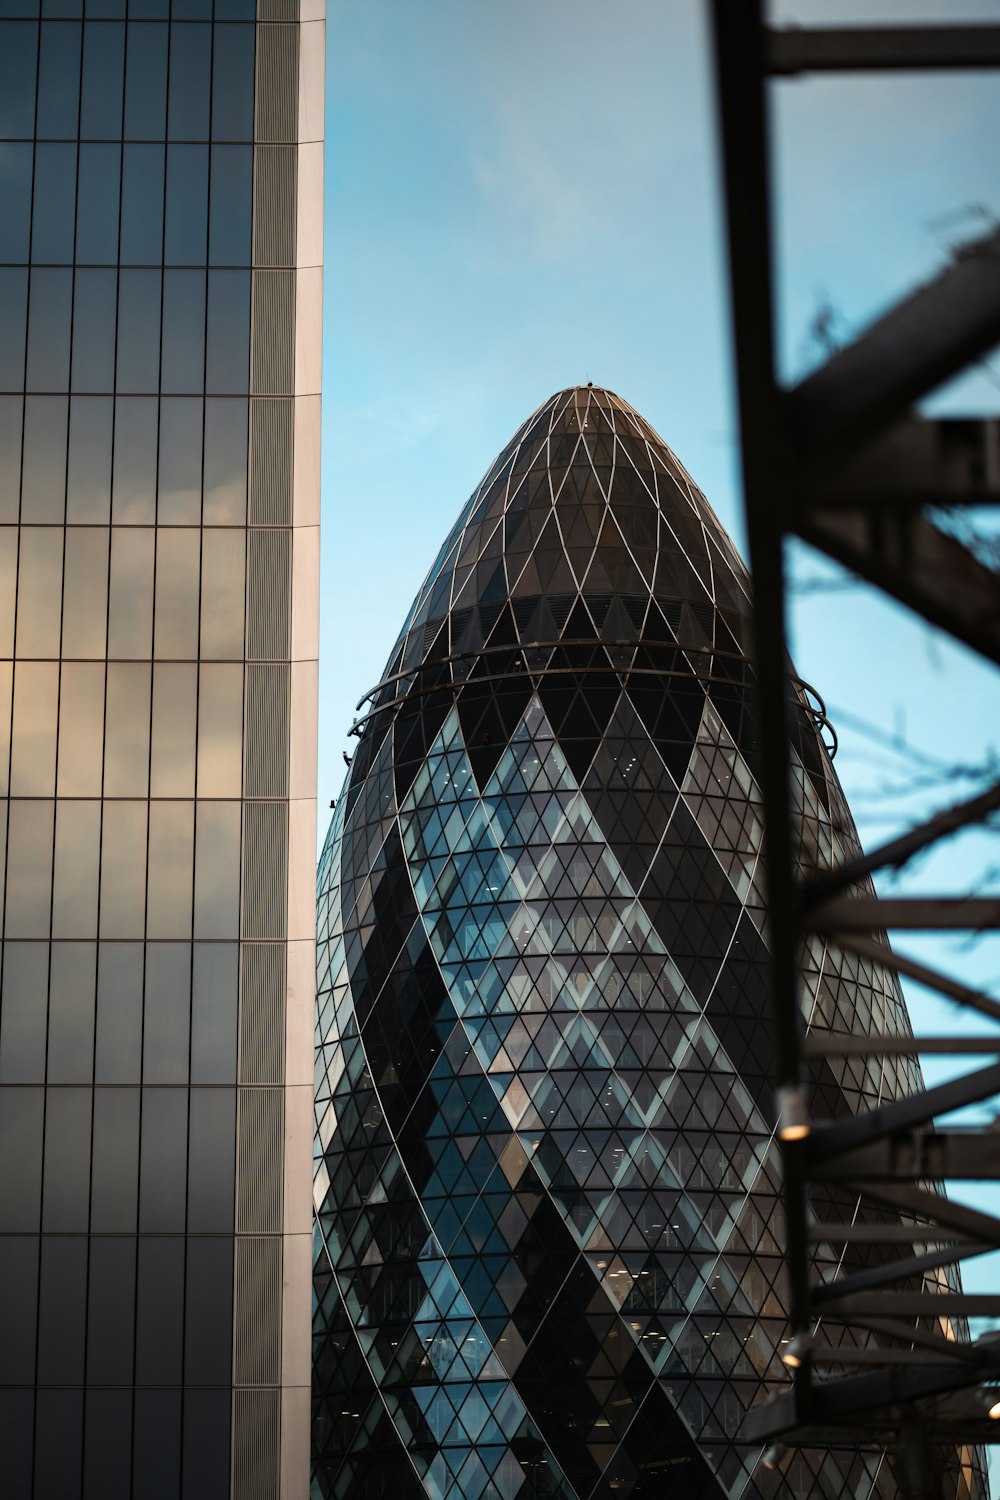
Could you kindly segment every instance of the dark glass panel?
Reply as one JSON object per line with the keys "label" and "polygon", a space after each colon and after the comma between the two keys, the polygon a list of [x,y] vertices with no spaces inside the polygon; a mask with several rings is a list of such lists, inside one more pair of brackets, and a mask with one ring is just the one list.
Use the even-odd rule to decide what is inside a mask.
{"label": "dark glass panel", "polygon": [[34,133],[38,30],[37,23],[26,21],[4,21],[0,33],[0,138],[31,139]]}
{"label": "dark glass panel", "polygon": [[208,181],[209,151],[206,145],[171,145],[167,149],[166,204],[166,226],[164,248],[164,263],[168,265],[196,266],[205,264],[208,215]]}
{"label": "dark glass panel", "polygon": [[37,264],[67,264],[72,262],[74,253],[74,217],[76,197],[77,150],[76,144],[56,143],[39,143],[36,149],[35,166],[35,187],[32,221],[32,260]]}
{"label": "dark glass panel", "polygon": [[194,934],[196,938],[215,939],[235,939],[239,930],[239,886],[240,804],[236,802],[201,802],[197,805]]}
{"label": "dark glass panel", "polygon": [[53,803],[49,801],[15,801],[10,804],[7,853],[8,873],[6,899],[5,934],[7,938],[47,938],[50,928],[50,909],[53,826]]}
{"label": "dark glass panel", "polygon": [[[168,30],[165,24],[129,24],[125,89],[125,116],[124,133],[127,140],[161,141],[165,138]],[[136,14],[133,6],[129,14]]]}
{"label": "dark glass panel", "polygon": [[243,683],[243,665],[203,664],[200,669],[197,782],[199,797],[237,797],[241,796],[242,756]]}
{"label": "dark glass panel", "polygon": [[42,1229],[59,1233],[87,1230],[89,1219],[90,1140],[92,1111],[92,1091],[86,1088],[49,1087],[46,1096],[45,1146]]}
{"label": "dark glass panel", "polygon": [[218,141],[253,141],[255,29],[253,25],[225,25],[215,27],[213,66],[212,113],[212,139]]}
{"label": "dark glass panel", "polygon": [[95,799],[83,801],[59,800],[56,824],[56,839],[52,917],[52,930],[55,937],[82,938],[97,936],[97,899],[101,848],[100,803]]}
{"label": "dark glass panel", "polygon": [[0,797],[7,797],[9,790],[9,770],[11,739],[11,716],[13,692],[13,677],[14,665],[11,660],[0,661]]}
{"label": "dark glass panel", "polygon": [[76,252],[76,261],[81,264],[114,265],[118,260],[121,154],[120,145],[82,144],[80,148]]}
{"label": "dark glass panel", "polygon": [[21,530],[17,611],[17,652],[20,657],[57,658],[59,653],[60,600],[62,580],[63,533],[52,527],[23,526]]}
{"label": "dark glass panel", "polygon": [[158,271],[128,269],[120,271],[117,349],[117,390],[124,393],[138,394],[157,391],[159,374],[160,310],[161,275]]}
{"label": "dark glass panel", "polygon": [[112,527],[111,560],[109,594],[108,652],[111,658],[144,659],[151,655],[153,565],[154,555],[154,538],[152,528],[126,527]]}
{"label": "dark glass panel", "polygon": [[231,1398],[226,1392],[187,1390],[184,1398],[183,1500],[229,1500],[229,1463],[231,1412]]}
{"label": "dark glass panel", "polygon": [[58,710],[58,662],[17,661],[14,672],[10,783],[13,796],[53,796],[55,788],[56,729]]}
{"label": "dark glass panel", "polygon": [[[98,1087],[94,1091],[91,1203],[91,1233],[134,1233],[137,1223],[139,1152],[140,1097],[138,1088],[117,1087],[109,1088]],[[126,1033],[134,1015],[108,1016],[107,1009],[99,1018],[98,1043],[98,1076],[103,1064],[107,1070],[138,1077],[139,1061],[138,1020],[134,1039]],[[137,1019],[141,1008],[141,993],[134,998],[134,1014]],[[129,999],[120,995],[115,997],[124,1004]],[[115,1033],[108,1041],[108,1031]],[[106,966],[102,961],[102,977]]]}
{"label": "dark glass panel", "polygon": [[244,394],[248,389],[249,367],[250,272],[234,270],[215,270],[209,272],[206,367],[206,391],[210,394]]}
{"label": "dark glass panel", "polygon": [[125,27],[121,22],[87,22],[84,28],[82,87],[80,122],[80,139],[115,140],[122,137]]}
{"label": "dark glass panel", "polygon": [[156,400],[119,398],[116,403],[114,446],[113,503],[113,520],[119,524],[151,524],[155,517],[158,404]]}
{"label": "dark glass panel", "polygon": [[106,802],[102,809],[102,851],[100,909],[100,935],[105,938],[136,938],[142,936],[144,928],[147,804],[143,802]]}
{"label": "dark glass panel", "polygon": [[[183,1231],[185,1223],[187,1136],[187,1090],[182,1088],[143,1088],[142,1107],[139,1228],[141,1232]],[[145,1050],[145,1062],[149,1063],[149,1052]]]}
{"label": "dark glass panel", "polygon": [[105,796],[145,797],[148,791],[150,716],[150,665],[146,663],[109,662],[107,673],[107,695],[104,785]]}
{"label": "dark glass panel", "polygon": [[253,20],[256,15],[256,0],[216,0],[214,13],[216,21],[243,20]]}
{"label": "dark glass panel", "polygon": [[192,1088],[190,1095],[190,1161],[188,1183],[188,1229],[190,1233],[232,1231],[234,1207],[236,1100],[235,1088]]}
{"label": "dark glass panel", "polygon": [[0,530],[0,657],[10,658],[13,653],[16,586],[17,582],[18,527],[14,526],[2,526]]}
{"label": "dark glass panel", "polygon": [[246,519],[247,463],[248,457],[248,404],[244,398],[207,398],[205,404],[204,499],[203,520],[206,525],[244,524]]}
{"label": "dark glass panel", "polygon": [[27,263],[31,218],[32,168],[32,146],[28,143],[10,143],[0,154],[0,263]]}
{"label": "dark glass panel", "polygon": [[41,392],[56,392],[68,389],[72,295],[72,273],[71,269],[37,268],[31,274],[26,389]]}
{"label": "dark glass panel", "polygon": [[82,27],[78,24],[44,22],[40,29],[37,124],[36,133],[39,139],[73,140],[78,133],[81,45]]}
{"label": "dark glass panel", "polygon": [[[113,428],[113,398],[109,396],[73,396],[70,407],[69,452],[67,483],[67,520],[71,522],[106,524],[110,518]],[[75,323],[80,317],[78,279],[78,302]]]}
{"label": "dark glass panel", "polygon": [[133,1470],[143,1476],[142,1500],[179,1500],[181,1439],[181,1395],[180,1391],[138,1390],[135,1394],[133,1445]]}
{"label": "dark glass panel", "polygon": [[39,1229],[44,1091],[40,1088],[5,1087],[0,1090],[0,1179],[6,1184],[0,1197],[0,1230],[35,1233]]}
{"label": "dark glass panel", "polygon": [[0,1384],[30,1384],[34,1381],[39,1243],[36,1236],[10,1237],[0,1237],[0,1326],[4,1330],[0,1342]]}
{"label": "dark glass panel", "polygon": [[135,1382],[140,1385],[175,1384],[180,1382],[184,1315],[184,1239],[180,1236],[141,1236],[138,1243],[138,1278]]}
{"label": "dark glass panel", "polygon": [[[149,865],[147,903],[147,936],[151,938],[191,937],[194,811],[193,802],[155,801],[150,804],[149,839]],[[184,1072],[186,1077],[187,1056],[185,1049]],[[147,990],[147,1029],[148,1025],[148,994]]]}
{"label": "dark glass panel", "polygon": [[199,564],[199,531],[194,528],[161,529],[157,539],[154,642],[156,657],[189,659],[198,657]]}
{"label": "dark glass panel", "polygon": [[152,750],[150,772],[151,796],[156,797],[192,797],[195,791],[197,700],[197,667],[195,663],[156,663],[153,676]]}
{"label": "dark glass panel", "polygon": [[[118,1084],[139,1083],[141,1076],[141,1049],[143,990],[143,949],[140,943],[105,943],[99,945],[95,1063],[95,1079],[98,1084]],[[99,1089],[95,1096],[95,1164],[97,1159],[97,1117],[102,1106],[113,1112],[111,1103],[101,1104],[102,1098],[115,1099],[115,1094],[103,1095]],[[137,1154],[138,1126],[138,1099],[136,1095],[135,1149]]]}
{"label": "dark glass panel", "polygon": [[239,950],[236,943],[196,943],[194,947],[191,1034],[191,1084],[232,1083],[236,1080]]}
{"label": "dark glass panel", "polygon": [[152,942],[147,944],[143,1050],[144,1054],[143,1083],[148,1084],[185,1084],[188,1078],[191,948],[186,942]]}
{"label": "dark glass panel", "polygon": [[34,1494],[35,1500],[45,1500],[52,1495],[75,1495],[79,1493],[82,1476],[83,1392],[78,1390],[39,1390],[36,1408]]}
{"label": "dark glass panel", "polygon": [[32,1454],[34,1433],[34,1391],[6,1390],[0,1386],[0,1449],[3,1453],[5,1482],[13,1494],[30,1495],[33,1464]]}
{"label": "dark glass panel", "polygon": [[160,525],[198,525],[201,515],[202,436],[203,402],[201,398],[162,399],[160,406],[159,485],[157,519]]}
{"label": "dark glass panel", "polygon": [[208,659],[232,660],[242,658],[244,645],[245,532],[219,528],[204,531],[202,540],[201,655]]}
{"label": "dark glass panel", "polygon": [[66,453],[69,401],[65,396],[27,396],[25,403],[21,519],[23,523],[63,522],[65,515]]}
{"label": "dark glass panel", "polygon": [[184,23],[171,25],[168,114],[168,136],[170,140],[207,141],[209,137],[210,64],[212,35],[210,26]]}
{"label": "dark glass panel", "polygon": [[104,683],[105,671],[103,661],[87,662],[64,662],[61,669],[58,778],[57,793],[60,798],[99,797],[101,792],[104,715]]}
{"label": "dark glass panel", "polygon": [[163,258],[164,164],[164,147],[159,144],[131,144],[124,147],[122,198],[120,262],[126,265],[157,265]]}
{"label": "dark glass panel", "polygon": [[157,20],[166,18],[169,14],[170,8],[170,0],[128,0],[128,13],[130,18],[136,19]]}
{"label": "dark glass panel", "polygon": [[74,312],[73,350],[71,383],[74,392],[109,393],[114,389],[115,348],[115,308],[117,292],[117,272],[113,269],[91,269],[76,270],[76,296]]}
{"label": "dark glass panel", "polygon": [[209,239],[209,260],[212,265],[239,266],[250,264],[252,239],[253,147],[248,145],[215,145],[211,150],[211,193]]}
{"label": "dark glass panel", "polygon": [[102,19],[113,19],[124,18],[126,11],[125,0],[85,0],[85,14],[87,18]]}
{"label": "dark glass panel", "polygon": [[87,1353],[87,1384],[106,1385],[130,1385],[132,1380],[135,1296],[136,1241],[132,1236],[116,1237],[95,1236],[91,1243],[89,1274],[89,1326],[91,1331]]}
{"label": "dark glass panel", "polygon": [[[103,658],[105,653],[108,574],[109,530],[104,527],[70,527],[66,531],[62,655],[67,658]],[[88,779],[88,790],[80,795],[99,795],[100,760],[98,752],[92,765],[92,774]]]}
{"label": "dark glass panel", "polygon": [[28,277],[27,269],[0,267],[0,391],[17,391],[23,389]]}
{"label": "dark glass panel", "polygon": [[96,944],[92,942],[54,942],[52,946],[49,1011],[48,1080],[50,1084],[90,1084],[93,1075],[96,969]]}
{"label": "dark glass panel", "polygon": [[128,1390],[97,1390],[87,1391],[85,1418],[83,1500],[131,1500],[132,1391]]}
{"label": "dark glass panel", "polygon": [[213,8],[211,0],[172,0],[172,9],[171,13],[174,20],[188,20],[211,21]]}
{"label": "dark glass panel", "polygon": [[205,348],[205,272],[200,270],[167,270],[163,278],[163,316],[161,388],[164,393],[179,395],[200,392],[204,385]]}
{"label": "dark glass panel", "polygon": [[44,1082],[47,1024],[48,948],[47,943],[23,943],[8,941],[3,944],[3,1003],[0,1009],[0,1084],[39,1083]]}
{"label": "dark glass panel", "polygon": [[38,1381],[44,1384],[81,1384],[84,1372],[84,1341],[86,1302],[87,1239],[83,1236],[48,1235],[42,1237],[39,1301],[38,1350]]}
{"label": "dark glass panel", "polygon": [[0,522],[16,524],[19,514],[19,506],[23,412],[23,397],[6,395],[0,397]]}
{"label": "dark glass panel", "polygon": [[185,1350],[185,1381],[193,1385],[228,1385],[232,1377],[232,1289],[233,1237],[192,1238],[187,1241],[186,1325]]}
{"label": "dark glass panel", "polygon": [[83,15],[83,0],[42,0],[42,17],[61,18],[75,18]]}

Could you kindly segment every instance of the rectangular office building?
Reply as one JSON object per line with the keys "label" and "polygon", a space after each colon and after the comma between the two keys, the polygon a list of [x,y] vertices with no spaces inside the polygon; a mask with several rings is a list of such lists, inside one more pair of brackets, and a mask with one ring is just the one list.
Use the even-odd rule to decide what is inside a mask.
{"label": "rectangular office building", "polygon": [[324,0],[204,0],[0,0],[0,823],[3,939],[0,1022],[0,1489],[13,1500],[266,1500],[308,1490],[311,1057],[313,978]]}

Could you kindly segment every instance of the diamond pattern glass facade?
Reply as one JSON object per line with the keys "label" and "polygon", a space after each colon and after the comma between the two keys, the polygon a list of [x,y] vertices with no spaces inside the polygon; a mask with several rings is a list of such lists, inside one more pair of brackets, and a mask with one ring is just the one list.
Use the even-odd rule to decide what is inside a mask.
{"label": "diamond pattern glass facade", "polygon": [[[629,406],[605,390],[580,388],[556,394],[514,435],[467,504],[424,583],[358,728],[359,742],[320,862],[315,1195],[314,1497],[454,1500],[732,1495],[895,1495],[888,1457],[803,1452],[772,1473],[731,1440],[747,1407],[787,1380],[777,1352],[788,1328],[776,1218],[780,1177],[772,1121],[759,794],[746,763],[754,732],[747,686],[748,575],[710,508],[663,442]],[[910,1029],[894,976],[816,939],[804,959],[811,1024],[853,1032]],[[802,867],[820,867],[858,848],[854,828],[819,732],[821,717],[804,687],[793,704],[795,774]],[[912,1060],[843,1060],[815,1074],[816,1113],[838,1116],[912,1088]],[[985,1494],[977,1456],[963,1452],[950,1463],[949,1494]],[[857,1268],[872,1251],[818,1247],[819,1274]],[[831,1193],[822,1217],[849,1219],[862,1212],[855,1197]]]}

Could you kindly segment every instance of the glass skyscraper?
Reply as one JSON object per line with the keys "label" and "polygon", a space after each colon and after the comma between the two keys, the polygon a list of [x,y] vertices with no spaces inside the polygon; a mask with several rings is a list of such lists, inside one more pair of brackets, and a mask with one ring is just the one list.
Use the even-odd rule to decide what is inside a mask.
{"label": "glass skyscraper", "polygon": [[0,1490],[5,1496],[107,1500],[256,1500],[304,1494],[307,1483],[309,1202],[313,961],[323,63],[323,0],[136,0],[0,0],[0,746],[3,952],[0,1024]]}
{"label": "glass skyscraper", "polygon": [[[788,1382],[779,1351],[788,1334],[767,992],[767,919],[761,876],[761,798],[750,768],[755,732],[748,647],[750,579],[712,510],[657,433],[618,396],[592,387],[560,391],[533,414],[496,459],[445,541],[357,724],[358,744],[320,862],[317,1024],[314,1500],[664,1500],[752,1497],[892,1497],[898,1493],[890,1454],[833,1449],[790,1453],[775,1471],[735,1440],[745,1411]],[[858,852],[857,835],[826,748],[819,700],[801,683],[789,704],[800,867],[813,872]],[[802,956],[808,1024],[845,1033],[908,1034],[909,1022],[894,972],[813,937]],[[921,1086],[912,1057],[817,1061],[810,1083],[815,1116],[840,1117]],[[979,1455],[966,1449],[948,1455],[946,1495],[971,1500],[988,1494]],[[834,1186],[814,1205],[824,1222],[892,1219]],[[816,1245],[817,1278],[861,1270],[879,1247]],[[839,1343],[856,1336],[825,1321],[823,1337]],[[941,1270],[925,1273],[928,1288],[948,1288]]]}

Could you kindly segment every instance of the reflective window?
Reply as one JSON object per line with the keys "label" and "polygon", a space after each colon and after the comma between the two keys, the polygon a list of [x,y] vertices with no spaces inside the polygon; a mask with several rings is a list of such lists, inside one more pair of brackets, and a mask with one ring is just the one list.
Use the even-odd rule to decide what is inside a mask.
{"label": "reflective window", "polygon": [[162,145],[134,144],[125,146],[122,188],[120,260],[125,265],[157,265],[163,259],[164,149]]}
{"label": "reflective window", "polygon": [[157,391],[159,377],[160,305],[160,272],[151,270],[123,269],[119,274],[119,305],[117,347],[117,390],[131,395]]}
{"label": "reflective window", "polygon": [[[141,1047],[143,992],[143,948],[141,943],[114,943],[99,944],[95,1057],[95,1081],[99,1084],[118,1084],[139,1083],[141,1076]],[[95,1099],[95,1141],[97,1128],[96,1119],[102,1092],[98,1089]],[[135,1140],[137,1144],[139,1130],[136,1124]],[[138,1118],[138,1103],[136,1099],[136,1118]]]}
{"label": "reflective window", "polygon": [[93,1073],[94,1028],[97,949],[94,942],[57,942],[52,943],[51,956],[47,1075],[50,1084],[91,1084]]}
{"label": "reflective window", "polygon": [[23,411],[23,399],[18,396],[0,396],[0,522],[16,523],[19,515],[19,502]]}
{"label": "reflective window", "polygon": [[209,1231],[231,1232],[233,1223],[236,1113],[236,1093],[234,1088],[195,1088],[190,1095],[188,1206],[188,1230],[193,1233]]}
{"label": "reflective window", "polygon": [[47,1024],[48,942],[28,943],[5,941],[3,948],[3,1004],[0,1010],[0,1084],[39,1083],[44,1082]]}
{"label": "reflective window", "polygon": [[193,1084],[234,1083],[236,1079],[238,976],[239,949],[236,943],[196,943],[194,947],[191,1032],[191,1080]]}
{"label": "reflective window", "polygon": [[66,528],[66,542],[63,617],[63,656],[69,658],[103,658],[105,654],[109,539],[109,530],[104,527],[71,527]]}
{"label": "reflective window", "polygon": [[198,654],[199,564],[199,531],[193,528],[161,529],[157,539],[156,564],[155,627],[154,631],[155,655],[162,658],[196,658]]}
{"label": "reflective window", "polygon": [[32,146],[28,143],[9,143],[0,154],[0,262],[27,262],[31,219],[32,165]]}
{"label": "reflective window", "polygon": [[148,663],[109,662],[107,669],[107,701],[104,760],[104,792],[109,797],[145,797],[148,790],[150,718],[150,667]]}
{"label": "reflective window", "polygon": [[247,392],[249,380],[250,273],[246,271],[215,270],[209,272],[206,365],[206,390],[211,394],[240,394]]}
{"label": "reflective window", "polygon": [[[147,932],[148,937],[185,937],[190,935],[192,914],[194,802],[154,801],[150,803]],[[184,1065],[187,1072],[187,1051],[185,1038]]]}
{"label": "reflective window", "polygon": [[246,501],[248,446],[248,402],[243,398],[208,398],[205,403],[204,495],[203,520],[206,525],[244,524],[246,519]]}
{"label": "reflective window", "polygon": [[[94,1233],[133,1233],[137,1225],[140,1094],[139,1088],[99,1088],[94,1089],[94,1107],[91,1196],[91,1228]],[[97,1052],[100,1058],[100,1039]]]}
{"label": "reflective window", "polygon": [[133,1471],[148,1477],[144,1484],[143,1500],[176,1500],[180,1485],[181,1395],[180,1390],[137,1390],[135,1394],[133,1433]]}
{"label": "reflective window", "polygon": [[126,527],[112,527],[112,533],[109,600],[108,653],[111,658],[147,659],[151,654],[154,537],[152,528]]}
{"label": "reflective window", "polygon": [[206,141],[209,137],[209,100],[212,33],[207,25],[174,24],[171,28],[170,47],[168,118],[168,135],[171,140]]}
{"label": "reflective window", "polygon": [[76,261],[85,264],[114,265],[118,257],[119,219],[119,179],[121,167],[121,149],[119,145],[89,144],[80,145],[76,251]]}
{"label": "reflective window", "polygon": [[[143,1083],[148,1084],[186,1084],[188,1080],[191,956],[190,944],[183,942],[149,942],[146,949],[145,998],[143,1044]],[[168,811],[179,806],[175,802],[167,807]]]}
{"label": "reflective window", "polygon": [[11,714],[13,691],[13,662],[9,660],[0,661],[0,797],[7,797],[9,790],[9,774],[11,727]]}
{"label": "reflective window", "polygon": [[18,391],[23,389],[28,276],[27,269],[0,267],[0,391]]}
{"label": "reflective window", "polygon": [[38,1088],[5,1087],[0,1090],[0,1178],[5,1184],[4,1194],[0,1194],[0,1230],[37,1233],[40,1211],[43,1117],[44,1091]]}
{"label": "reflective window", "polygon": [[78,130],[80,75],[81,25],[46,22],[40,28],[37,133],[39,139],[75,139]]}
{"label": "reflective window", "polygon": [[0,527],[0,656],[9,658],[13,655],[14,623],[17,577],[18,529],[13,526]]}
{"label": "reflective window", "polygon": [[142,1121],[140,1143],[140,1189],[139,1222],[140,1231],[183,1231],[185,1220],[187,1137],[187,1090],[180,1088],[148,1088],[142,1090]]}
{"label": "reflective window", "polygon": [[[138,1245],[138,1276],[135,1380],[138,1385],[175,1384],[180,1381],[183,1330],[184,1272],[184,1239],[180,1235],[167,1237],[153,1236],[140,1238]],[[159,1457],[165,1444],[161,1431],[152,1451]],[[143,1103],[162,1091],[149,1090]],[[154,1468],[138,1472],[155,1472]],[[139,1410],[137,1401],[137,1428]]]}
{"label": "reflective window", "polygon": [[239,933],[239,902],[240,804],[236,802],[198,802],[196,812],[195,913],[194,934],[196,938],[234,939]]}
{"label": "reflective window", "polygon": [[12,801],[9,811],[8,846],[8,871],[4,936],[16,938],[47,938],[49,934],[53,823],[53,803],[49,801]]}
{"label": "reflective window", "polygon": [[245,532],[225,529],[211,529],[203,532],[203,576],[201,606],[201,653],[204,658],[235,659],[243,657],[244,643],[245,542]]}
{"label": "reflective window", "polygon": [[187,1242],[187,1271],[185,1349],[185,1380],[192,1385],[228,1385],[231,1379],[232,1291],[233,1244],[231,1237],[190,1237]]}
{"label": "reflective window", "polygon": [[59,1087],[46,1090],[45,1152],[43,1182],[42,1228],[54,1232],[86,1231],[89,1223],[89,1182],[92,1103],[91,1090],[87,1088]]}
{"label": "reflective window", "polygon": [[131,1385],[135,1297],[136,1241],[131,1237],[98,1237],[93,1238],[90,1250],[88,1314],[91,1330],[99,1330],[99,1336],[88,1339],[87,1362],[87,1379],[89,1383]]}
{"label": "reflective window", "polygon": [[68,388],[73,274],[70,269],[37,268],[32,271],[30,287],[26,389],[42,392],[64,391]]}
{"label": "reflective window", "polygon": [[131,1500],[132,1391],[128,1389],[107,1389],[93,1388],[87,1391],[85,1418],[83,1500]]}
{"label": "reflective window", "polygon": [[[42,1237],[41,1267],[39,1297],[38,1360],[38,1381],[47,1384],[81,1383],[83,1377],[83,1361],[86,1297],[87,1240],[81,1235],[47,1235]],[[57,1091],[49,1094],[49,1109]],[[60,1482],[55,1492],[63,1488]]]}
{"label": "reflective window", "polygon": [[[130,24],[128,30],[127,66],[125,93],[125,139],[130,140],[162,141],[166,134],[167,26],[154,24]],[[135,14],[134,5],[130,14]]]}
{"label": "reflective window", "polygon": [[56,658],[59,654],[60,601],[62,578],[63,532],[57,528],[23,526],[20,535],[19,583],[17,609],[17,650],[20,657]]}
{"label": "reflective window", "polygon": [[55,859],[53,889],[52,928],[54,937],[81,938],[97,934],[97,902],[101,845],[100,803],[96,800],[60,800],[57,805]]}
{"label": "reflective window", "polygon": [[[69,454],[67,485],[67,519],[72,522],[107,524],[110,517],[110,504],[112,459],[113,399],[109,396],[73,396],[70,407]],[[80,313],[78,307],[74,321],[78,324]]]}
{"label": "reflective window", "polygon": [[13,1493],[28,1494],[32,1488],[35,1393],[30,1390],[17,1390],[0,1388],[0,1429],[3,1433],[4,1453],[4,1478]]}
{"label": "reflective window", "polygon": [[229,1478],[231,1399],[227,1392],[191,1389],[184,1391],[183,1452],[183,1500],[205,1500],[209,1497],[224,1497],[230,1493]]}
{"label": "reflective window", "polygon": [[58,662],[19,661],[15,664],[10,779],[13,796],[53,796],[55,783],[56,728],[58,712]]}
{"label": "reflective window", "polygon": [[229,25],[215,27],[213,67],[212,113],[212,138],[218,141],[253,141],[254,73],[254,27],[250,25]]}
{"label": "reflective window", "polygon": [[200,684],[198,734],[198,796],[203,797],[237,797],[241,796],[243,695],[243,665],[202,665],[200,669]]}
{"label": "reflective window", "polygon": [[198,670],[194,663],[156,663],[153,674],[153,723],[151,757],[151,796],[156,797],[193,797],[195,790],[195,770]]}
{"label": "reflective window", "polygon": [[84,32],[82,93],[80,119],[80,139],[120,139],[122,134],[125,30],[123,23],[85,23]]}
{"label": "reflective window", "polygon": [[164,264],[169,265],[189,266],[205,264],[208,212],[208,147],[204,145],[171,145],[167,151],[166,224],[164,247]]}
{"label": "reflective window", "polygon": [[39,1245],[36,1236],[20,1236],[0,1239],[0,1324],[5,1332],[0,1344],[0,1382],[31,1385],[34,1379],[38,1265]]}
{"label": "reflective window", "polygon": [[104,714],[105,669],[103,663],[64,663],[61,670],[59,733],[59,757],[57,792],[60,797],[99,797],[101,793]]}
{"label": "reflective window", "polygon": [[118,276],[113,268],[97,269],[77,269],[75,274],[76,294],[74,313],[72,373],[72,389],[79,392],[108,393],[114,388],[115,350],[115,310]]}
{"label": "reflective window", "polygon": [[35,188],[32,219],[32,259],[37,264],[72,263],[74,252],[74,219],[76,196],[77,150],[75,143],[61,143],[37,144],[35,163]]}
{"label": "reflective window", "polygon": [[113,518],[119,524],[153,523],[155,515],[158,404],[154,399],[120,398],[116,401],[114,449]]}
{"label": "reflective window", "polygon": [[181,394],[202,391],[204,384],[205,347],[205,273],[200,270],[167,270],[163,277],[163,326],[161,359],[161,389],[167,394]]}
{"label": "reflective window", "polygon": [[103,806],[102,852],[100,902],[100,936],[107,938],[130,938],[143,936],[144,922],[147,813],[147,804],[143,802],[106,802]]}
{"label": "reflective window", "polygon": [[217,145],[212,147],[211,164],[211,192],[209,250],[210,264],[236,266],[250,264],[252,236],[253,148],[248,145]]}
{"label": "reflective window", "polygon": [[23,522],[62,522],[65,514],[66,453],[68,414],[68,399],[62,396],[27,396],[24,409],[24,439],[21,518]]}
{"label": "reflective window", "polygon": [[31,139],[34,127],[36,70],[38,35],[37,24],[30,22],[8,22],[3,25],[3,44],[0,48],[0,138],[14,138]]}
{"label": "reflective window", "polygon": [[160,404],[159,490],[157,520],[161,525],[198,524],[201,518],[202,435],[203,405],[201,398],[164,398]]}

